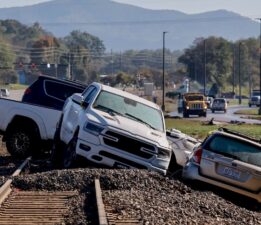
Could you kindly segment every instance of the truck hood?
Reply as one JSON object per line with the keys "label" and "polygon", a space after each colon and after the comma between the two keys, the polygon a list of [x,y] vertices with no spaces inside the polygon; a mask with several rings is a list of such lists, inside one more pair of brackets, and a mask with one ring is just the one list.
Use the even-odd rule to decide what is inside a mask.
{"label": "truck hood", "polygon": [[87,115],[88,120],[93,122],[102,126],[107,126],[112,127],[118,129],[122,132],[130,134],[130,135],[138,137],[151,142],[156,142],[161,146],[167,148],[169,147],[169,143],[166,137],[166,133],[151,128],[147,125],[130,118],[125,117],[118,115],[112,115],[108,114],[108,113],[93,109],[88,112]]}

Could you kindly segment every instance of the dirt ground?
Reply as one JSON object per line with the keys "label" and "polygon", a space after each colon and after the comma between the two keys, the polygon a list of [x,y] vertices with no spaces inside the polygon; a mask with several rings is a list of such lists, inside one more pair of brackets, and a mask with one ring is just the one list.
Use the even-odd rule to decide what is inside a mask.
{"label": "dirt ground", "polygon": [[5,143],[2,142],[2,136],[0,136],[0,156],[8,156],[9,154],[7,151],[5,144]]}

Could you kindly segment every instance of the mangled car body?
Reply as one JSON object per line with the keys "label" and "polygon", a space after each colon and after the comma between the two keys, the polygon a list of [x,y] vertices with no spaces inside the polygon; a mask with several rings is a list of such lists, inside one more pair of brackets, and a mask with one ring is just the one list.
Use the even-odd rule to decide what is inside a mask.
{"label": "mangled car body", "polygon": [[195,149],[189,160],[183,169],[183,177],[192,180],[197,180],[212,184],[249,197],[255,199],[259,202],[261,202],[261,145],[260,141],[233,131],[229,130],[223,128],[223,129],[214,132],[206,138],[204,142]]}

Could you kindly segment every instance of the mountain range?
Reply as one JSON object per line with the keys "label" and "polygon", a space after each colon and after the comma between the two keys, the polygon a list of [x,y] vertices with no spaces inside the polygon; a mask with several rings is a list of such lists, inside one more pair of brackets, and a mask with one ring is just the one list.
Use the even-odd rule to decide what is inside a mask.
{"label": "mountain range", "polygon": [[51,32],[58,37],[63,37],[69,34],[73,30],[79,30],[87,32],[100,38],[105,44],[107,51],[123,51],[129,49],[158,49],[162,48],[163,31],[166,31],[165,47],[174,50],[180,50],[190,46],[196,38],[203,37],[216,36],[225,38],[229,40],[236,40],[251,37],[258,37],[259,33],[259,24],[251,19],[229,11],[223,10],[214,11],[196,14],[186,14],[182,12],[174,10],[152,10],[121,3],[117,3],[110,0],[54,0],[52,1],[38,4],[30,6],[5,8],[0,9],[0,19],[15,19],[22,23],[30,25],[37,22],[45,29]]}

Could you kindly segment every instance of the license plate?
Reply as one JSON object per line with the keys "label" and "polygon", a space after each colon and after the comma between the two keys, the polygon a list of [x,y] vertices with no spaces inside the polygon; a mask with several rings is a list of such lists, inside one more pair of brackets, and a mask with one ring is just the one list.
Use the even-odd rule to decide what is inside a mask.
{"label": "license plate", "polygon": [[228,167],[224,167],[222,173],[223,175],[236,180],[240,180],[241,172],[235,169]]}

